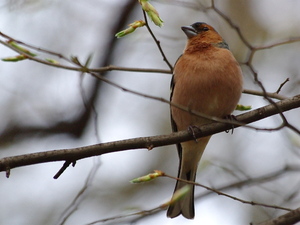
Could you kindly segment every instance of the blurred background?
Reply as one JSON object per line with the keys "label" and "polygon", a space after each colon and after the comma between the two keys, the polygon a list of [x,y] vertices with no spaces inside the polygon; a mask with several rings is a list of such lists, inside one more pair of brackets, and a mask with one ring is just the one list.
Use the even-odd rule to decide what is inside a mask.
{"label": "blurred background", "polygon": [[[170,134],[169,105],[126,92],[102,82],[86,74],[51,67],[27,60],[14,63],[0,61],[0,158],[17,155],[50,150],[76,147],[130,138],[164,134]],[[148,150],[125,151],[78,161],[75,167],[70,167],[56,180],[52,179],[63,163],[49,163],[13,169],[8,180],[3,172],[0,177],[0,224],[18,225],[23,224],[72,224],[80,225],[103,219],[154,208],[167,201],[172,195],[175,181],[167,178],[160,178],[150,182],[132,185],[129,181],[158,169],[176,177],[178,166],[178,158],[175,145]],[[0,31],[22,42],[63,54],[67,57],[76,56],[83,63],[92,55],[91,68],[110,65],[142,68],[169,69],[146,28],[139,28],[132,34],[120,39],[114,37],[115,33],[126,28],[129,23],[144,18],[138,0],[64,0],[12,0],[0,2]],[[197,181],[214,188],[232,186],[223,192],[245,200],[295,209],[299,207],[300,199],[298,192],[300,184],[298,167],[300,160],[300,139],[297,134],[286,128],[279,131],[268,132],[238,127],[232,135],[224,133],[215,135],[209,143],[199,166]],[[254,47],[262,47],[282,42],[292,38],[300,37],[300,2],[290,0],[274,2],[270,0],[224,0],[214,1],[214,8],[210,0],[154,0],[150,2],[155,6],[164,22],[164,26],[160,28],[150,22],[151,27],[169,61],[173,65],[185,47],[186,37],[179,27],[199,21],[212,25],[224,38],[243,69],[245,89],[261,90],[254,81],[253,75],[245,63],[251,53],[245,41]],[[174,219],[167,218],[164,211],[145,217],[129,217],[98,224],[175,224],[219,224],[228,225],[256,223],[282,215],[287,211],[246,204],[209,192],[197,186],[196,216],[194,220],[187,220],[181,217]],[[300,42],[293,42],[255,52],[252,64],[267,91],[274,92],[289,77],[289,82],[283,86],[281,94],[289,98],[300,93]],[[168,99],[171,74],[112,71],[101,74],[108,79],[126,88],[146,94]],[[239,104],[251,105],[253,109],[269,104],[262,97],[243,94]],[[261,128],[273,128],[282,124],[279,115],[251,124]],[[285,113],[289,122],[300,129],[299,108]],[[18,54],[0,44],[0,59]],[[40,58],[53,58],[60,62],[66,63],[61,59],[38,52]],[[231,24],[237,27],[245,40],[243,41]],[[236,184],[241,181],[246,181],[241,185]],[[295,168],[289,171],[288,166]],[[261,177],[266,179],[254,180]]]}

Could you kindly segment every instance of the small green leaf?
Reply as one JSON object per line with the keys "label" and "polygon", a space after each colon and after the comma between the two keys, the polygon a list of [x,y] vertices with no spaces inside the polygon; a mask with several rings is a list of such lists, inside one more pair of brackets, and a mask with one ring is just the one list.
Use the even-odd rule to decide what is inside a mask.
{"label": "small green leaf", "polygon": [[239,105],[237,105],[235,110],[244,111],[250,110],[253,108],[250,106],[246,106],[238,104]]}

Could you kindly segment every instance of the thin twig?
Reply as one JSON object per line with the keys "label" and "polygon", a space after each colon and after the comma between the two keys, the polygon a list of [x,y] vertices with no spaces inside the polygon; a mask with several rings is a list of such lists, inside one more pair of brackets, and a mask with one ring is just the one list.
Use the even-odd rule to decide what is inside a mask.
{"label": "thin twig", "polygon": [[[254,56],[255,51],[259,49],[257,48],[255,48],[249,43],[241,32],[239,27],[234,24],[230,18],[223,13],[217,8],[216,9],[214,0],[212,0],[212,9],[216,12],[230,25],[235,29],[243,43],[249,48],[251,52],[245,64],[248,66],[253,75],[254,79],[254,80],[262,90],[264,98],[276,107],[276,105],[274,101],[269,97],[265,88],[261,81],[259,80],[257,72],[255,70],[253,65],[252,64],[252,60]],[[289,124],[282,112],[278,109],[279,111],[279,115],[280,115],[283,122],[284,123],[280,126],[283,127]],[[268,47],[274,47],[275,45],[271,46]]]}
{"label": "thin twig", "polygon": [[38,47],[35,46],[21,41],[13,38],[10,36],[1,32],[0,31],[0,36],[1,36],[7,39],[16,43],[27,47],[33,49],[37,51],[46,53],[57,57],[63,59],[68,62],[71,63],[73,62],[67,57],[60,53],[55,52],[53,51]]}
{"label": "thin twig", "polygon": [[290,211],[290,212],[283,215],[277,218],[273,219],[270,220],[262,223],[259,223],[259,225],[293,225],[300,221],[300,208],[297,208],[297,209]]}
{"label": "thin twig", "polygon": [[[82,72],[88,73],[104,82],[120,89],[127,92],[143,97],[163,102],[175,107],[176,107],[184,111],[186,111],[194,115],[208,119],[212,121],[224,122],[228,122],[228,120],[226,120],[214,117],[208,116],[202,113],[191,110],[187,107],[182,106],[171,102],[170,101],[163,98],[158,97],[141,93],[124,87],[112,81],[98,73],[93,72],[88,68],[81,64],[77,58],[74,58],[72,62],[78,67],[74,68],[76,67],[70,67],[64,66],[57,64],[53,64],[47,61],[39,59],[35,57],[33,57],[27,54],[0,40],[0,43],[2,43],[13,49],[21,54],[25,55],[29,59],[48,65],[65,69],[74,70],[76,70]],[[235,121],[231,121],[230,123],[233,123],[239,125],[244,125],[239,122]],[[278,128],[272,128],[273,130],[276,129],[281,129],[281,127],[276,127]],[[256,128],[252,127],[255,129],[259,129],[261,128]]]}
{"label": "thin twig", "polygon": [[[113,71],[120,71],[135,72],[156,73],[161,73],[170,74],[173,73],[169,70],[162,69],[142,68],[136,68],[124,67],[114,66],[112,65],[99,68],[76,67],[72,66],[62,65],[64,64],[53,63],[46,60],[41,59],[37,57],[34,57],[20,50],[9,44],[4,41],[0,40],[0,43],[5,46],[26,57],[27,59],[32,60],[45,65],[58,68],[65,69],[73,71],[84,72],[88,71],[102,73],[102,72]],[[74,62],[70,60],[67,61],[73,64],[74,64]],[[59,53],[55,53],[55,54],[60,55]]]}
{"label": "thin twig", "polygon": [[216,189],[214,189],[204,185],[191,181],[185,180],[178,178],[165,174],[163,176],[167,177],[184,182],[188,184],[193,184],[193,185],[201,187],[213,192],[219,195],[224,196],[226,197],[242,203],[253,205],[262,206],[267,208],[271,208],[284,210],[287,211],[291,211],[291,209],[274,205],[272,205],[256,202],[244,200],[240,198],[238,198],[234,196],[227,194]]}
{"label": "thin twig", "polygon": [[278,94],[279,94],[279,93],[284,85],[289,81],[289,78],[288,78],[281,84],[280,85],[278,89],[275,93]]}
{"label": "thin twig", "polygon": [[[281,45],[295,42],[300,41],[300,38],[290,38],[289,40],[274,44],[262,47],[254,47],[249,43],[241,32],[240,28],[233,23],[231,19],[218,9],[215,5],[215,1],[213,0],[212,0],[212,4],[211,8],[223,18],[230,26],[234,28],[242,41],[249,49],[250,53],[246,62],[245,63],[249,68],[253,75],[255,81],[262,90],[264,98],[276,107],[276,105],[274,101],[269,97],[265,88],[260,80],[259,80],[257,72],[255,70],[253,64],[252,66],[252,61],[255,53],[259,50],[267,49]],[[281,111],[279,114],[280,115],[283,122],[282,127],[286,126],[295,131],[298,132],[298,131],[295,127],[288,123],[287,119],[285,117]]]}
{"label": "thin twig", "polygon": [[[111,65],[99,68],[87,68],[87,66],[79,66],[76,63],[77,67],[72,67],[60,64],[51,63],[51,62],[34,57],[23,52],[18,49],[15,48],[7,43],[0,40],[0,43],[19,53],[24,55],[30,60],[31,60],[50,66],[58,68],[64,69],[81,72],[85,71],[86,72],[103,73],[101,72],[114,71],[135,72],[156,73],[172,74],[171,70],[158,69],[142,68],[138,68],[122,67]],[[280,100],[286,99],[287,97],[280,95],[276,93],[266,92],[267,96],[273,98]],[[264,96],[264,92],[246,89],[242,93],[249,94],[260,96]],[[59,53],[51,52],[47,50],[40,48],[34,47],[45,52],[56,55],[63,57],[61,58],[66,58],[66,57]],[[32,47],[32,45],[26,44],[18,40],[14,39],[13,40],[18,43],[23,44],[28,47]],[[120,88],[124,90],[126,89],[118,85],[119,89]],[[2,33],[3,36],[11,38],[5,34]],[[132,92],[131,91],[127,89],[128,92]],[[72,64],[74,64],[74,63],[72,60]]]}
{"label": "thin twig", "polygon": [[75,162],[77,161],[67,161],[69,160],[65,161],[65,162],[58,172],[55,174],[53,178],[56,179],[58,179],[63,172],[68,168],[71,163],[74,165],[72,166],[75,166]]}
{"label": "thin twig", "polygon": [[271,44],[264,46],[258,47],[254,47],[253,50],[256,51],[268,49],[272,49],[271,48],[287,44],[289,44],[293,43],[298,42],[300,41],[300,37],[295,37],[293,38],[289,38],[286,40],[274,43],[275,44]]}
{"label": "thin twig", "polygon": [[143,9],[143,13],[146,24],[145,24],[151,36],[155,42],[162,56],[164,61],[165,61],[169,68],[170,68],[171,72],[173,72],[173,67],[169,61],[168,60],[164,52],[161,47],[160,42],[156,37],[152,31],[149,25],[145,11]]}
{"label": "thin twig", "polygon": [[66,209],[64,211],[59,219],[57,223],[57,225],[63,225],[72,214],[78,209],[79,205],[82,201],[84,199],[85,195],[93,180],[101,164],[100,160],[99,158],[94,160],[94,163],[87,177],[83,186],[76,196]]}
{"label": "thin twig", "polygon": [[251,51],[253,47],[252,46],[246,39],[242,33],[239,27],[233,23],[231,19],[218,9],[215,5],[215,4],[214,0],[212,0],[212,4],[211,8],[219,15],[234,29],[235,29],[238,35],[244,44],[245,44]]}
{"label": "thin twig", "polygon": [[[268,92],[266,93],[268,97],[276,99],[281,100],[287,99],[288,98],[284,96],[277,93]],[[261,91],[252,90],[248,89],[244,89],[243,92],[243,93],[248,94],[259,96],[264,96],[264,93]]]}
{"label": "thin twig", "polygon": [[[286,172],[296,172],[300,170],[299,166],[295,165],[287,165],[287,166],[275,172],[264,175],[258,177],[250,178],[227,185],[220,187],[216,188],[212,188],[204,186],[204,188],[208,190],[204,193],[195,197],[195,199],[199,199],[212,194],[215,193],[222,192],[223,194],[223,191],[235,188],[239,188],[259,183],[267,182],[274,179],[278,178]],[[149,210],[144,210],[124,215],[113,216],[113,217],[101,219],[87,224],[85,225],[90,225],[98,223],[102,223],[113,220],[126,218],[134,216],[138,216],[134,219],[130,221],[132,222],[136,222],[144,218],[160,212],[166,209],[160,206]],[[260,205],[270,208],[274,207],[274,206],[250,201],[244,203],[254,205]],[[282,208],[282,210],[288,211],[292,210],[287,208]],[[281,207],[275,206],[277,209],[281,209]],[[169,176],[167,176],[172,178],[173,179],[177,179],[177,178]],[[197,182],[197,187],[202,185],[199,185]],[[188,181],[184,181],[184,182],[189,183]]]}

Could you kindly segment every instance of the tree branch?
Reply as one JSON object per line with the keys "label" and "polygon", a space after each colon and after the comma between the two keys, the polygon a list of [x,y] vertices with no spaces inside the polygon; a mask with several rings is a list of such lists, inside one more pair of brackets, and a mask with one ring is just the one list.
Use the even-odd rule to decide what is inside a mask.
{"label": "tree branch", "polygon": [[32,48],[40,50],[42,52],[46,52],[50,54],[54,55],[76,66],[70,66],[58,63],[54,63],[44,59],[39,58],[35,56],[31,56],[31,55],[18,49],[15,47],[4,41],[0,40],[0,44],[1,44],[20,54],[25,56],[28,59],[49,66],[72,71],[83,72],[94,72],[101,73],[109,71],[120,71],[135,72],[156,73],[163,73],[168,74],[172,73],[171,70],[164,69],[146,68],[139,68],[123,67],[111,65],[96,68],[78,67],[76,63],[59,53],[51,52],[50,50],[46,50],[41,48],[33,47],[32,45],[26,44],[7,35],[1,32],[0,31],[0,36],[7,38],[8,36],[10,41],[11,40],[22,45],[31,47]]}
{"label": "tree branch", "polygon": [[[277,179],[287,172],[299,172],[300,169],[298,165],[286,165],[285,167],[277,171],[267,174],[256,177],[250,178],[249,177],[243,180],[223,186],[215,188],[216,189],[207,190],[203,193],[199,195],[196,196],[195,200],[199,200],[201,197],[201,199],[209,195],[216,193],[218,194],[215,190],[224,192],[224,191],[236,188],[240,189],[239,188],[247,186],[261,184],[272,180]],[[132,225],[133,224],[147,217],[152,216],[160,212],[166,208],[164,207],[159,207],[161,206],[147,210],[143,210],[136,212],[128,214],[124,214],[102,219],[87,224],[85,225],[90,225],[102,222],[105,222],[122,218],[125,218],[135,216],[139,216],[131,220],[130,219]],[[272,208],[279,208],[281,207],[263,204],[259,204],[262,206],[266,205],[267,207]],[[256,205],[258,204],[255,202],[250,202],[247,204]],[[177,178],[173,177],[171,178],[177,180]],[[287,210],[291,211],[293,210],[285,209],[283,210]],[[172,176],[167,176],[170,177]]]}
{"label": "tree branch", "polygon": [[[251,90],[249,89],[245,89],[244,88],[243,93],[252,95],[261,96],[265,96],[263,95],[266,94],[261,91]],[[284,96],[277,93],[266,92],[266,93],[268,97],[276,99],[281,100],[287,99],[288,98]]]}
{"label": "tree branch", "polygon": [[147,17],[145,12],[143,9],[143,14],[146,24],[145,24],[147,29],[150,34],[152,38],[156,44],[163,58],[163,59],[168,66],[171,71],[172,74],[173,72],[173,67],[169,61],[168,60],[160,44],[160,42],[156,37],[152,31],[149,25]]}
{"label": "tree branch", "polygon": [[260,225],[291,225],[295,224],[300,221],[300,208],[298,208],[281,216],[277,218],[261,223],[258,224]]}
{"label": "tree branch", "polygon": [[[7,178],[9,175],[9,171],[13,168],[55,161],[66,161],[73,162],[85,158],[114,152],[144,148],[150,150],[156,147],[169,145],[191,140],[195,137],[187,131],[183,131],[165,135],[136,138],[112,142],[102,143],[94,145],[70,149],[54,150],[42,152],[13,156],[0,159],[0,171],[6,171]],[[292,109],[300,107],[300,94],[291,98],[280,101],[275,104],[271,104],[240,115],[236,117],[238,121],[247,124],[279,113],[277,108],[279,108],[281,112],[287,111]],[[217,122],[201,126],[199,130],[195,130],[195,135],[197,138],[207,136],[237,127],[242,126],[237,124],[223,123],[215,123]]]}

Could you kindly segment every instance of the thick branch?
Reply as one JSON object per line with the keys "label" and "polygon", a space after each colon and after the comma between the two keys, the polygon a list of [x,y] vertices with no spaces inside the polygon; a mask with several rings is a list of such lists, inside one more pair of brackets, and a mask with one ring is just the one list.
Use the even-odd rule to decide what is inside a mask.
{"label": "thick branch", "polygon": [[[114,152],[144,148],[151,150],[152,148],[156,147],[169,145],[190,140],[194,138],[187,130],[166,135],[136,138],[112,142],[104,143],[82,147],[69,149],[55,150],[22,155],[7,157],[0,160],[0,171],[5,171],[9,174],[10,169],[23,166],[43,163],[55,161],[65,161],[74,162],[80,159]],[[257,109],[240,115],[236,117],[238,121],[247,124],[279,113],[278,108],[283,112],[300,107],[300,94],[292,98],[283,100],[276,103],[276,106],[272,104]],[[197,131],[194,133],[197,138],[210,135],[231,129],[233,127],[237,127],[242,126],[237,124],[231,124],[229,120],[228,123],[212,123],[201,127],[201,130]]]}
{"label": "thick branch", "polygon": [[295,224],[300,221],[300,208],[298,208],[281,216],[277,218],[258,224],[260,225],[291,225]]}

